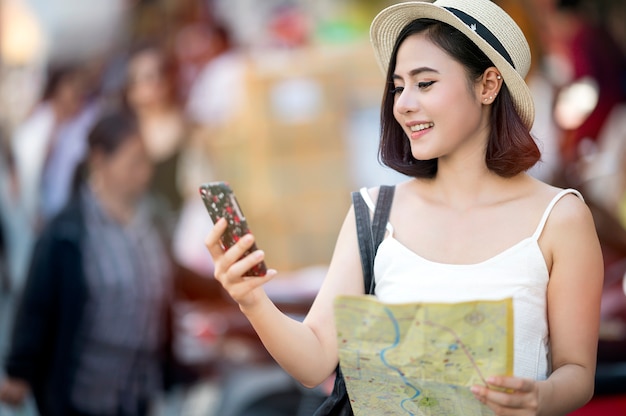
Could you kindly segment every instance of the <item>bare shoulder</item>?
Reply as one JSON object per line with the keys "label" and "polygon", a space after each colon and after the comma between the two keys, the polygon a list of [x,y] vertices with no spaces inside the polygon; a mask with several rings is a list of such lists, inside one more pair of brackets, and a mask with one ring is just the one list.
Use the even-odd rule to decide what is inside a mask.
{"label": "bare shoulder", "polygon": [[[556,202],[548,220],[551,227],[567,228],[574,227],[586,227],[593,226],[593,220],[590,209],[580,194],[573,192],[564,193]],[[557,196],[563,190],[556,188],[555,193],[553,198]]]}
{"label": "bare shoulder", "polygon": [[551,201],[555,201],[539,240],[540,247],[545,257],[551,276],[551,280],[562,280],[557,276],[566,276],[569,282],[575,275],[590,276],[602,271],[602,258],[599,240],[591,211],[583,199],[575,192],[566,192],[562,189],[546,185],[538,193],[545,207]]}
{"label": "bare shoulder", "polygon": [[[408,193],[414,193],[414,187],[416,180],[414,179],[410,179],[393,185],[395,188],[394,195],[401,198]],[[366,188],[366,191],[370,196],[373,201],[376,201],[381,188],[381,186],[375,186],[377,187]]]}
{"label": "bare shoulder", "polygon": [[[598,244],[598,238],[595,225],[591,211],[581,196],[574,192],[563,193],[556,202],[548,218],[543,235],[542,239],[552,247],[552,251],[554,252],[564,248],[578,245],[590,247]],[[563,190],[555,187],[551,192],[554,194],[552,198],[556,198]]]}
{"label": "bare shoulder", "polygon": [[548,220],[551,225],[566,224],[571,224],[571,221],[579,222],[577,221],[588,222],[591,218],[591,213],[584,200],[581,194],[578,190],[569,188],[565,189],[554,186],[540,181],[533,178],[529,178],[527,189],[528,194],[537,206],[544,210],[550,202],[554,201],[555,203],[550,213]]}

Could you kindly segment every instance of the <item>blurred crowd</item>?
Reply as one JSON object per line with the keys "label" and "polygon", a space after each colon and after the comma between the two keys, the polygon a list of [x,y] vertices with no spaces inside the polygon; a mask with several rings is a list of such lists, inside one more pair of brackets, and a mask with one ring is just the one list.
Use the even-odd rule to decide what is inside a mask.
{"label": "blurred crowd", "polygon": [[[0,209],[2,230],[2,343],[3,375],[0,384],[0,401],[19,407],[32,397],[43,415],[146,415],[153,400],[165,387],[211,377],[215,371],[206,358],[214,356],[215,338],[227,315],[214,322],[206,314],[194,322],[194,303],[219,303],[221,295],[211,277],[213,265],[202,244],[211,222],[196,198],[198,185],[214,178],[202,143],[208,131],[231,121],[243,83],[243,60],[234,47],[230,29],[212,17],[207,9],[198,4],[172,33],[141,32],[139,23],[120,45],[96,56],[51,58],[43,67],[40,95],[20,119],[2,126]],[[138,23],[152,12],[153,4],[131,4],[127,18]],[[184,345],[194,338],[197,346]]]}
{"label": "blurred crowd", "polygon": [[[247,332],[237,313],[219,317],[193,305],[228,305],[212,280],[212,264],[202,242],[211,225],[197,192],[199,184],[220,178],[209,143],[224,126],[246,122],[239,111],[248,98],[249,57],[273,48],[289,52],[320,47],[319,29],[307,14],[306,1],[274,2],[262,36],[237,25],[237,3],[229,16],[228,2],[143,0],[124,3],[120,38],[99,54],[53,58],[37,63],[38,71],[28,72],[24,63],[13,65],[3,56],[2,69],[30,76],[22,92],[4,85],[2,95],[36,92],[36,99],[22,112],[3,107],[0,130],[0,321],[0,351],[11,385],[3,384],[0,370],[0,399],[19,405],[31,392],[50,414],[94,415],[106,407],[110,414],[147,415],[149,398],[170,382],[196,383],[214,375],[223,353],[256,359],[252,352],[231,347],[217,351],[213,341],[227,330]],[[533,131],[543,152],[542,161],[530,174],[555,185],[580,189],[594,213],[605,253],[606,282],[600,355],[607,361],[626,361],[626,287],[623,282],[626,265],[626,30],[626,3],[618,0],[499,0],[525,31],[533,54],[533,66],[528,81],[536,101],[537,114]],[[374,11],[391,2],[378,1],[376,5],[351,6],[370,20]],[[55,376],[52,391],[35,371],[44,368]],[[195,349],[184,345],[184,336],[209,340]],[[181,364],[167,380],[172,368],[164,368],[169,353]],[[78,287],[54,275],[60,269],[81,283]],[[73,389],[63,384],[71,368],[77,381]],[[48,355],[57,348],[67,349],[62,357]],[[345,163],[352,163],[362,155],[345,155]],[[3,97],[1,103],[20,103],[20,99]],[[51,332],[60,331],[66,338],[59,342]],[[345,131],[336,131],[337,141],[345,137]],[[22,352],[40,348],[32,357]],[[357,33],[367,42],[366,30]],[[13,79],[5,75],[2,80],[5,84]],[[34,356],[42,362],[26,362]],[[356,2],[343,1],[344,8]]]}

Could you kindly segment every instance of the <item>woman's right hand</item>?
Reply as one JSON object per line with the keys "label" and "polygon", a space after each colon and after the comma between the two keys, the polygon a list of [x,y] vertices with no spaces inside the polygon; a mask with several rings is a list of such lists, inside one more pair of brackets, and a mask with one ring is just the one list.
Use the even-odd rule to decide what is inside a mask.
{"label": "woman's right hand", "polygon": [[205,244],[214,261],[214,275],[227,292],[239,305],[242,310],[252,308],[264,295],[262,285],[273,278],[276,274],[275,270],[269,268],[265,276],[243,276],[246,272],[263,260],[265,255],[262,250],[257,250],[242,259],[243,254],[252,247],[255,237],[251,234],[244,235],[234,246],[225,251],[221,243],[220,238],[226,229],[226,220],[221,218],[214,226],[205,240]]}
{"label": "woman's right hand", "polygon": [[24,380],[8,377],[0,383],[0,401],[14,407],[21,406],[24,402],[30,390],[28,383]]}

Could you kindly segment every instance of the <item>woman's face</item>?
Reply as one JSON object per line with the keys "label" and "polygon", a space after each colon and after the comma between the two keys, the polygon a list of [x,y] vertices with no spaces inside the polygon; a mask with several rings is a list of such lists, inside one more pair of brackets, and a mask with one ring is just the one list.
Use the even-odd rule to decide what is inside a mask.
{"label": "woman's face", "polygon": [[142,139],[140,135],[136,134],[126,139],[111,155],[100,155],[98,164],[101,180],[109,190],[118,197],[125,202],[132,202],[138,200],[145,192],[149,184],[152,173],[152,166]]}
{"label": "woman's face", "polygon": [[129,63],[127,84],[128,86],[127,98],[131,107],[137,109],[157,104],[168,103],[170,91],[167,81],[164,76],[162,66],[162,57],[158,51],[154,50],[147,50],[139,53],[134,56]]}
{"label": "woman's face", "polygon": [[54,94],[53,98],[58,115],[61,119],[70,118],[79,113],[83,104],[87,90],[86,80],[84,75],[77,71],[64,77],[59,84]]}
{"label": "woman's face", "polygon": [[465,68],[423,34],[415,34],[408,37],[401,45],[398,50],[395,70],[393,75],[394,113],[395,118],[409,138],[413,157],[418,160],[428,160],[437,158],[441,161],[454,155],[480,152],[483,156],[488,135],[487,111],[483,111],[477,86],[471,86]]}

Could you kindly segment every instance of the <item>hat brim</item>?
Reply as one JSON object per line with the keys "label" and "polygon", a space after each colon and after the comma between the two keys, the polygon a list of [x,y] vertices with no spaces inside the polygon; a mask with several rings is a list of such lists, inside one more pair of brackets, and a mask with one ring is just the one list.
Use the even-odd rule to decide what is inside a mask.
{"label": "hat brim", "polygon": [[384,75],[386,73],[397,37],[405,26],[414,20],[424,18],[432,19],[446,23],[460,31],[472,41],[488,56],[495,66],[499,70],[510,93],[516,110],[525,126],[530,130],[534,121],[534,102],[530,91],[523,77],[514,69],[510,63],[487,42],[455,15],[442,7],[426,2],[408,2],[390,6],[379,13],[374,19],[370,28],[370,39],[374,49],[377,61]]}

